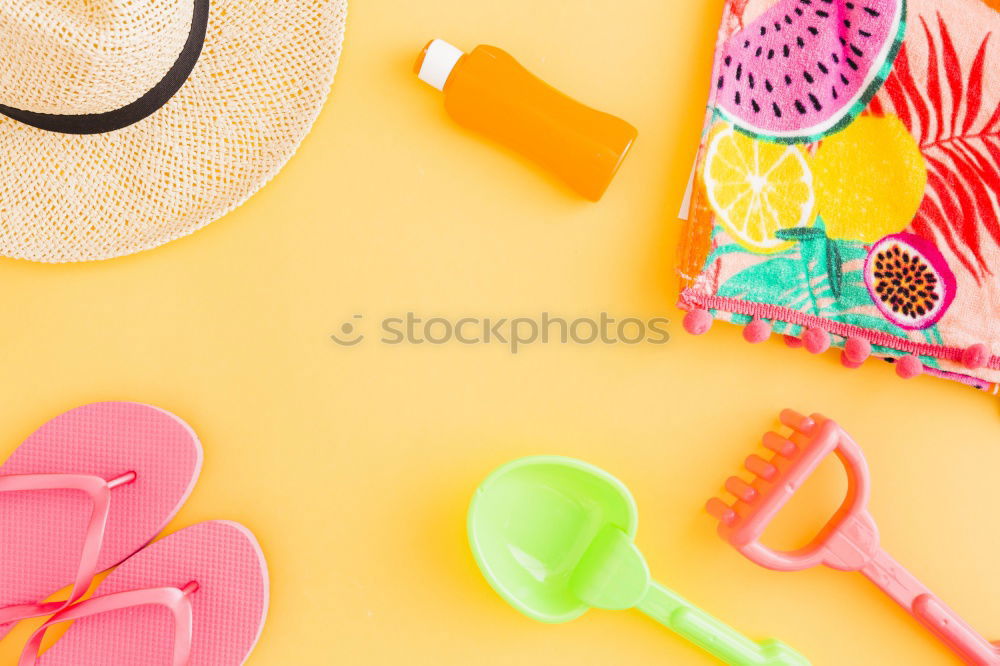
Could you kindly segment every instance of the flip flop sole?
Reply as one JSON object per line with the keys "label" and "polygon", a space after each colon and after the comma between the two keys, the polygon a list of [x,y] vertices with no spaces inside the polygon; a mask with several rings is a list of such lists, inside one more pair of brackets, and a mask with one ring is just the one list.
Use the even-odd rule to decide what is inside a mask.
{"label": "flip flop sole", "polygon": [[[258,641],[266,616],[269,599],[269,583],[265,558],[254,536],[244,526],[224,521],[211,521],[185,528],[150,545],[116,568],[95,591],[94,597],[126,591],[163,587],[181,588],[194,581],[200,586],[190,597],[193,616],[193,640],[189,666],[238,666],[244,663]],[[62,638],[39,659],[39,666],[169,666],[172,662],[174,622],[168,610],[154,606],[143,606],[77,619]]]}
{"label": "flip flop sole", "polygon": [[[128,472],[136,472],[136,481],[114,488],[97,571],[103,571],[123,561],[152,540],[175,515],[192,490],[202,466],[202,448],[195,434],[185,422],[161,409],[136,403],[106,402],[79,407],[50,420],[27,439],[0,469],[0,476],[20,474],[86,474],[110,480]],[[0,607],[39,602],[74,582],[92,508],[91,500],[82,493],[68,490],[0,493]],[[0,639],[9,632],[13,625],[0,626]]]}

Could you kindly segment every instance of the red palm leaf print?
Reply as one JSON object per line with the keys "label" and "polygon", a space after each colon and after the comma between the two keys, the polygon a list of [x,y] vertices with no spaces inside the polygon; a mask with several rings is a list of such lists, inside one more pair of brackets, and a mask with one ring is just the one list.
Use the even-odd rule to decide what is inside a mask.
{"label": "red palm leaf print", "polygon": [[938,14],[935,26],[920,16],[920,29],[928,43],[926,69],[917,69],[911,59],[912,48],[904,44],[883,89],[871,105],[874,113],[890,111],[898,115],[919,143],[928,168],[928,192],[910,228],[917,234],[948,246],[978,282],[994,274],[984,257],[985,244],[1000,245],[1000,108],[994,102],[984,103],[986,99],[996,100],[995,91],[984,91],[984,74],[1000,66],[990,31],[983,36],[971,62],[963,63],[946,23]]}

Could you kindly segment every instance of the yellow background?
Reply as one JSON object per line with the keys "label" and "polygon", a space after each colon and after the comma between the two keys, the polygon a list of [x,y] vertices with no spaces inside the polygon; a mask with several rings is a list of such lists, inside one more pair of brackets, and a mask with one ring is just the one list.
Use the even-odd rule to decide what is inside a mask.
{"label": "yellow background", "polygon": [[[494,467],[521,455],[556,452],[588,460],[619,476],[634,492],[642,514],[638,540],[656,577],[753,637],[778,636],[823,665],[950,664],[953,658],[860,576],[823,570],[780,575],[756,568],[717,538],[702,505],[738,467],[782,406],[822,411],[840,420],[866,449],[875,483],[872,504],[886,547],[983,632],[1000,635],[996,477],[1000,464],[996,399],[926,377],[905,383],[881,362],[847,373],[832,353],[816,359],[773,342],[751,349],[733,326],[718,325],[706,338],[690,338],[680,328],[672,257],[682,228],[675,218],[699,136],[721,0],[510,0],[506,2],[363,0],[352,4],[345,51],[332,99],[298,154],[274,182],[236,212],[191,237],[137,256],[89,265],[55,266],[0,260],[1,457],[39,425],[65,409],[96,400],[135,400],[162,406],[189,421],[203,439],[207,462],[196,491],[167,531],[213,517],[242,521],[259,536],[271,564],[273,601],[268,624],[250,664],[645,665],[715,663],[635,612],[593,612],[569,625],[547,626],[524,619],[501,601],[478,574],[465,542],[464,515],[472,490]],[[439,35],[468,49],[482,42],[500,45],[566,92],[635,123],[641,136],[602,203],[585,203],[530,165],[449,123],[439,94],[415,80],[410,63],[426,40]],[[667,346],[533,345],[514,357],[503,346],[335,346],[328,336],[358,312],[373,337],[379,319],[410,310],[430,316],[537,316],[542,310],[566,316],[671,317],[673,338]],[[828,511],[841,479],[825,472],[792,515]],[[0,644],[0,662],[12,664],[27,626]],[[788,524],[779,538],[803,532]]]}

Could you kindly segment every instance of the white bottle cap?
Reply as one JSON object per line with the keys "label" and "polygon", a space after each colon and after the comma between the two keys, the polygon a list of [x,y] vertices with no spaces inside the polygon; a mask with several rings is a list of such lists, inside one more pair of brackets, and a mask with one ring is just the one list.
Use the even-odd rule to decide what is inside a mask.
{"label": "white bottle cap", "polygon": [[436,39],[428,45],[418,75],[422,81],[442,91],[455,65],[464,54],[460,49],[440,39]]}

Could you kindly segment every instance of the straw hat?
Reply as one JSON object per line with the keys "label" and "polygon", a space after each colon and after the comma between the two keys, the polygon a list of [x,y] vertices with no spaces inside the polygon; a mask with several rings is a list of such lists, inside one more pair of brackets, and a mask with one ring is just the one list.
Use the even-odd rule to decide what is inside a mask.
{"label": "straw hat", "polygon": [[238,206],[267,182],[291,156],[317,116],[332,83],[343,39],[347,0],[0,0],[0,255],[49,262],[104,259],[145,250],[193,232]]}

